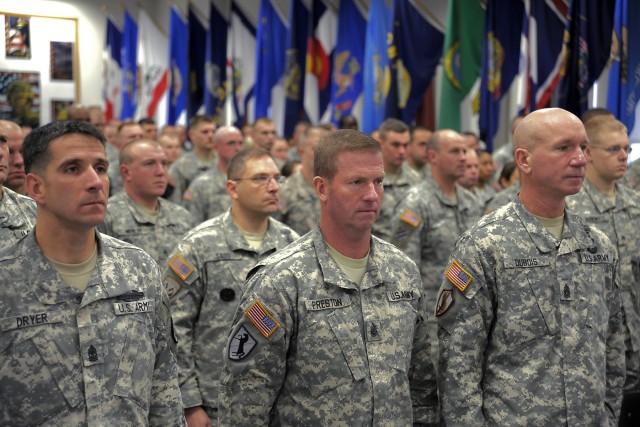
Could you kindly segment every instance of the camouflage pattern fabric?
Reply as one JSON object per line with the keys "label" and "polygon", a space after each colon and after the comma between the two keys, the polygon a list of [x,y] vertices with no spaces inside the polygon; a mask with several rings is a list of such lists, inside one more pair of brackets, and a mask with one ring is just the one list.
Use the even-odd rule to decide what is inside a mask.
{"label": "camouflage pattern fabric", "polygon": [[372,228],[372,232],[375,236],[390,242],[392,238],[393,216],[397,204],[401,202],[411,187],[418,184],[422,181],[417,172],[404,163],[400,173],[396,180],[391,180],[388,175],[383,182],[384,192],[380,213],[378,218]]}
{"label": "camouflage pattern fabric", "polygon": [[231,199],[226,190],[227,177],[215,166],[210,169],[196,178],[182,196],[182,205],[191,213],[197,225],[223,213],[231,207]]}
{"label": "camouflage pattern fabric", "polygon": [[490,213],[518,199],[518,195],[520,191],[521,185],[519,182],[499,192],[488,202],[486,206],[485,213]]}
{"label": "camouflage pattern fabric", "polygon": [[28,197],[19,194],[3,186],[2,191],[2,197],[0,200],[0,248],[8,246],[28,234],[35,224],[37,216],[37,206],[34,200]]}
{"label": "camouflage pattern fabric", "polygon": [[632,258],[640,253],[640,193],[620,184],[616,184],[616,199],[611,199],[596,189],[589,181],[585,179],[581,190],[578,194],[567,197],[567,209],[573,213],[582,217],[586,222],[602,231],[612,242],[616,246],[619,258],[619,266],[618,273],[622,308],[625,316],[626,332],[625,346],[626,350],[626,366],[627,372],[625,389],[629,391],[636,390],[640,385],[640,290],[632,272]]}
{"label": "camouflage pattern fabric", "polygon": [[640,160],[636,160],[631,163],[628,167],[623,179],[623,183],[627,186],[631,188],[636,190],[640,190]]}
{"label": "camouflage pattern fabric", "polygon": [[372,241],[367,270],[360,285],[351,282],[332,258],[319,227],[263,262],[250,273],[224,352],[224,366],[221,379],[219,421],[221,425],[244,425],[411,426],[412,422],[438,425],[435,373],[429,355],[429,339],[424,320],[425,302],[422,296],[419,274],[415,264],[393,246],[375,237]]}
{"label": "camouflage pattern fabric", "polygon": [[2,324],[0,339],[0,424],[10,426],[38,425],[59,426],[186,426],[181,405],[176,363],[171,347],[174,343],[167,296],[163,291],[157,264],[140,249],[97,232],[98,250],[97,266],[84,293],[66,284],[42,254],[33,233],[0,251],[0,317]]}
{"label": "camouflage pattern fabric", "polygon": [[162,265],[179,240],[195,225],[192,217],[184,208],[161,198],[158,199],[159,206],[158,215],[154,223],[151,218],[142,211],[130,198],[126,192],[122,192],[108,199],[107,212],[103,223],[97,228],[104,233],[139,247],[146,251],[158,264]]}
{"label": "camouflage pattern fabric", "polygon": [[436,312],[439,328],[439,388],[446,426],[534,426],[566,425],[573,426],[617,426],[625,375],[623,318],[617,282],[617,257],[615,247],[603,233],[572,214],[566,212],[562,237],[559,242],[525,208],[520,201],[516,201],[483,218],[457,242],[441,286]]}
{"label": "camouflage pattern fabric", "polygon": [[320,203],[313,186],[306,181],[302,173],[298,172],[287,179],[281,188],[279,193],[282,206],[281,220],[301,235],[305,234],[316,227],[320,216]]}
{"label": "camouflage pattern fabric", "polygon": [[190,184],[201,174],[215,166],[216,159],[215,155],[211,160],[204,160],[197,156],[195,152],[191,151],[183,154],[169,167],[169,183],[173,188],[169,200],[177,204],[182,204],[183,193],[187,190]]}
{"label": "camouflage pattern fabric", "polygon": [[270,218],[266,236],[261,249],[255,252],[234,222],[229,211],[205,222],[194,229],[179,242],[173,253],[164,264],[163,281],[172,301],[172,315],[179,341],[177,351],[181,388],[184,408],[203,405],[208,408],[217,408],[219,381],[222,364],[222,352],[228,336],[235,311],[243,291],[244,281],[249,270],[259,261],[297,239],[299,235],[284,225]]}

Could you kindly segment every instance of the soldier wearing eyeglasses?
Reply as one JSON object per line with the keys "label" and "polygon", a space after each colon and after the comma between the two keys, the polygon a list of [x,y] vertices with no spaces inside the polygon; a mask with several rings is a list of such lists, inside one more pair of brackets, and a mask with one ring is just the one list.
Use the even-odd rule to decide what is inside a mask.
{"label": "soldier wearing eyeglasses", "polygon": [[617,247],[619,259],[620,294],[627,327],[625,338],[626,360],[626,374],[625,391],[636,391],[640,385],[640,291],[632,273],[632,258],[640,253],[640,194],[619,182],[627,169],[628,156],[631,151],[627,130],[624,124],[608,116],[598,116],[585,123],[588,140],[585,155],[587,161],[586,170],[586,178],[579,193],[567,199],[567,207],[585,220],[605,233]]}
{"label": "soldier wearing eyeglasses", "polygon": [[259,261],[291,243],[299,237],[291,228],[269,217],[278,210],[279,202],[278,192],[284,180],[269,153],[259,147],[239,152],[231,158],[227,171],[227,192],[231,199],[231,208],[226,212],[203,223],[189,232],[179,243],[165,264],[164,285],[171,299],[174,324],[179,343],[177,350],[180,384],[185,412],[189,426],[210,426],[217,413],[219,380],[222,364],[222,352],[243,288],[243,284],[248,271]]}

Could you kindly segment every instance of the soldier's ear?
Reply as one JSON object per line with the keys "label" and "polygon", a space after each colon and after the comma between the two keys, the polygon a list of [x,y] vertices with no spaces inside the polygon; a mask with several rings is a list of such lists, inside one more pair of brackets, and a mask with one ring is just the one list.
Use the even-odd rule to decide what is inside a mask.
{"label": "soldier's ear", "polygon": [[237,187],[238,183],[236,181],[232,180],[227,180],[226,187],[227,192],[230,197],[234,200],[238,199]]}
{"label": "soldier's ear", "polygon": [[531,153],[528,149],[524,148],[517,148],[514,153],[514,159],[517,166],[520,171],[520,173],[529,174],[531,170]]}
{"label": "soldier's ear", "polygon": [[130,177],[130,172],[128,168],[128,165],[124,164],[120,164],[119,167],[120,173],[124,182],[128,180],[126,179]]}
{"label": "soldier's ear", "polygon": [[28,173],[26,176],[26,186],[29,196],[37,202],[35,203],[42,204],[45,200],[45,188],[44,183],[42,177],[34,173]]}
{"label": "soldier's ear", "polygon": [[327,186],[328,182],[327,182],[326,178],[320,177],[321,176],[316,176],[313,180],[313,186],[317,196],[321,202],[322,202],[326,201],[327,197]]}

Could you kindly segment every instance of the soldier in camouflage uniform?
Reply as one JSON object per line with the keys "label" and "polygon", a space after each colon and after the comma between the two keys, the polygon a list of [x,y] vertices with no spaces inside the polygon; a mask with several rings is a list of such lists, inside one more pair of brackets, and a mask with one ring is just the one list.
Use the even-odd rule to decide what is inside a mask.
{"label": "soldier in camouflage uniform", "polygon": [[0,126],[0,248],[7,246],[24,236],[31,230],[35,223],[36,219],[36,205],[33,200],[25,196],[20,195],[3,186],[9,174],[9,167],[8,163],[9,155],[9,151],[7,133],[7,126]]}
{"label": "soldier in camouflage uniform", "polygon": [[640,190],[640,159],[636,160],[630,164],[625,174],[624,179],[624,184],[629,187],[636,190]]}
{"label": "soldier in camouflage uniform", "polygon": [[410,143],[407,149],[407,165],[417,172],[422,180],[430,178],[431,175],[430,168],[428,161],[427,146],[429,139],[433,132],[425,127],[420,126],[416,126],[411,129],[411,138]]}
{"label": "soldier in camouflage uniform", "polygon": [[446,426],[535,425],[617,426],[625,375],[623,316],[619,299],[616,251],[610,240],[600,231],[565,210],[565,197],[580,190],[586,163],[583,152],[587,139],[584,127],[577,117],[566,111],[554,108],[535,111],[522,120],[514,135],[515,157],[521,173],[522,186],[519,199],[485,217],[463,235],[456,245],[442,284],[436,308],[440,338],[439,387]]}
{"label": "soldier in camouflage uniform", "polygon": [[302,166],[300,171],[287,179],[282,188],[280,196],[282,201],[282,215],[281,220],[301,235],[305,234],[316,227],[320,213],[320,204],[312,184],[314,176],[313,172],[314,148],[316,144],[328,131],[320,126],[310,126],[303,134],[300,140],[298,149],[301,153]]}
{"label": "soldier in camouflage uniform", "polygon": [[160,197],[166,189],[168,176],[166,155],[160,144],[155,141],[142,139],[132,142],[124,146],[120,153],[120,168],[125,190],[109,198],[106,216],[99,228],[101,232],[130,243],[143,249],[161,266],[180,238],[195,225],[192,216],[182,207]]}
{"label": "soldier in camouflage uniform", "polygon": [[4,120],[0,120],[0,134],[6,135],[9,149],[9,173],[3,186],[17,193],[23,195],[27,195],[26,188],[26,175],[24,171],[24,163],[22,153],[22,149],[24,138],[22,130],[15,122]]}
{"label": "soldier in camouflage uniform", "polygon": [[252,149],[241,152],[232,158],[229,167],[228,191],[232,202],[231,209],[221,215],[202,223],[181,240],[165,264],[164,282],[172,300],[172,311],[179,343],[177,349],[183,405],[189,426],[205,426],[215,421],[218,407],[218,394],[222,352],[225,345],[247,273],[257,262],[287,245],[299,237],[293,230],[268,216],[278,208],[279,172],[269,153],[261,149]]}
{"label": "soldier in camouflage uniform", "polygon": [[183,196],[182,204],[192,215],[198,224],[225,212],[232,204],[226,190],[228,163],[233,156],[243,148],[243,138],[240,130],[233,126],[224,126],[217,129],[215,133],[215,147],[217,154],[217,164],[206,172],[202,174],[193,181]]}
{"label": "soldier in camouflage uniform", "polygon": [[181,409],[176,362],[171,347],[174,342],[167,297],[163,290],[157,265],[146,253],[136,247],[96,232],[95,227],[105,216],[108,189],[107,162],[103,135],[93,126],[84,122],[52,122],[31,132],[26,139],[24,148],[28,190],[38,204],[38,220],[34,230],[24,238],[0,251],[0,317],[3,321],[0,336],[0,425],[104,426],[186,426]]}
{"label": "soldier in camouflage uniform", "polygon": [[181,204],[183,195],[195,178],[215,165],[216,155],[214,149],[214,135],[216,128],[215,122],[213,118],[208,116],[198,115],[190,119],[188,137],[193,145],[193,151],[183,153],[180,158],[173,163],[169,169],[169,183],[171,191],[167,198],[174,203]]}
{"label": "soldier in camouflage uniform", "polygon": [[380,136],[380,143],[382,150],[385,174],[384,184],[384,195],[379,216],[372,229],[372,233],[383,240],[391,241],[393,224],[392,217],[397,204],[403,200],[410,187],[421,182],[419,174],[405,163],[410,137],[409,129],[406,124],[399,120],[391,118],[384,121],[379,128]]}
{"label": "soldier in camouflage uniform", "polygon": [[384,168],[379,144],[373,139],[355,130],[339,130],[324,137],[315,148],[314,187],[321,202],[319,226],[296,242],[261,263],[250,274],[224,352],[224,366],[221,380],[219,425],[283,425],[408,426],[411,422],[437,425],[437,397],[434,371],[429,356],[429,342],[424,322],[425,308],[417,267],[395,247],[371,235],[371,227],[379,212],[383,189]]}
{"label": "soldier in camouflage uniform", "polygon": [[632,274],[631,261],[632,257],[640,253],[640,193],[618,183],[625,173],[630,145],[626,127],[621,122],[610,117],[598,116],[585,123],[588,140],[585,156],[587,161],[586,178],[579,193],[567,198],[567,209],[586,220],[586,222],[604,232],[617,248],[619,259],[619,279],[621,300],[626,323],[625,335],[626,359],[626,375],[625,390],[630,391],[636,390],[640,385],[640,300],[640,289]]}
{"label": "soldier in camouflage uniform", "polygon": [[[107,148],[107,154],[109,162],[110,193],[108,194],[115,195],[123,190],[123,184],[119,164],[119,152],[126,144],[143,138],[142,128],[135,121],[128,121],[121,124],[118,128],[116,140],[117,146],[115,150]],[[110,148],[110,145],[105,146]]]}
{"label": "soldier in camouflage uniform", "polygon": [[[410,189],[405,198],[397,206],[393,221],[394,227],[392,243],[399,248],[416,263],[420,270],[425,298],[428,307],[432,309],[436,302],[442,275],[447,265],[447,260],[458,238],[481,217],[482,211],[475,196],[455,182],[464,174],[466,166],[466,145],[464,140],[457,132],[450,130],[437,130],[430,139],[428,146],[429,163],[431,167],[431,178]],[[434,317],[429,315],[430,336],[432,340],[432,360],[437,361],[437,329]]]}

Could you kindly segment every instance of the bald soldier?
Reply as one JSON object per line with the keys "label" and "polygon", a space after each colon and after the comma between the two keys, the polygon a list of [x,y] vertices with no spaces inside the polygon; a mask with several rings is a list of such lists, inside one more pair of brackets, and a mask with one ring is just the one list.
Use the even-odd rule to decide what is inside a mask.
{"label": "bald soldier", "polygon": [[225,212],[231,205],[231,200],[226,190],[228,165],[232,157],[242,149],[244,144],[242,135],[239,129],[233,126],[224,126],[216,129],[214,137],[214,148],[217,154],[217,160],[216,164],[196,178],[185,192],[183,196],[182,204],[192,215],[198,224]]}
{"label": "bald soldier", "polygon": [[107,212],[103,222],[99,227],[99,231],[142,248],[159,264],[163,263],[182,236],[195,225],[193,218],[183,207],[161,198],[166,189],[168,178],[166,154],[157,141],[143,139],[127,143],[120,152],[120,171],[125,190],[109,198]]}
{"label": "bald soldier", "polygon": [[587,223],[603,231],[617,248],[619,259],[619,281],[622,306],[625,317],[626,376],[625,391],[636,391],[640,385],[640,289],[632,274],[631,259],[640,253],[640,194],[620,183],[627,169],[627,160],[631,150],[627,129],[622,122],[605,115],[601,115],[588,120],[585,124],[588,140],[585,156],[587,161],[586,170],[586,178],[579,193],[567,198],[567,209],[585,219]]}
{"label": "bald soldier", "polygon": [[282,210],[282,221],[292,228],[301,235],[305,234],[316,226],[320,213],[320,204],[312,185],[314,176],[313,167],[315,146],[320,139],[329,132],[320,126],[311,126],[304,131],[299,142],[298,149],[302,162],[302,166],[300,171],[287,179],[281,190]]}
{"label": "bald soldier", "polygon": [[8,245],[28,234],[35,224],[37,215],[36,210],[36,204],[31,198],[23,196],[11,190],[4,185],[6,182],[10,173],[10,165],[9,167],[10,154],[9,139],[16,123],[0,120],[0,248]]}
{"label": "bald soldier", "polygon": [[515,160],[520,171],[522,186],[517,199],[482,219],[459,239],[450,258],[438,297],[436,312],[439,328],[439,387],[446,426],[526,425],[617,426],[625,377],[623,314],[618,289],[618,259],[615,247],[603,233],[565,209],[565,197],[579,192],[585,174],[587,137],[584,126],[575,115],[554,107],[530,113],[518,126],[514,135]]}
{"label": "bald soldier", "polygon": [[21,195],[27,195],[26,184],[26,176],[24,168],[23,149],[24,136],[21,128],[14,122],[4,120],[0,120],[0,127],[3,127],[7,137],[7,142],[9,150],[9,172],[4,185],[6,187]]}
{"label": "bald soldier", "polygon": [[183,404],[189,427],[209,427],[217,419],[219,381],[222,364],[222,353],[234,314],[243,291],[246,274],[259,261],[288,245],[299,237],[293,230],[269,216],[278,209],[278,193],[281,176],[270,154],[258,147],[240,152],[233,156],[228,166],[226,188],[232,206],[227,211],[201,224],[190,232],[179,242],[171,256],[165,261],[164,283],[172,299],[172,311],[179,343],[177,348]]}

